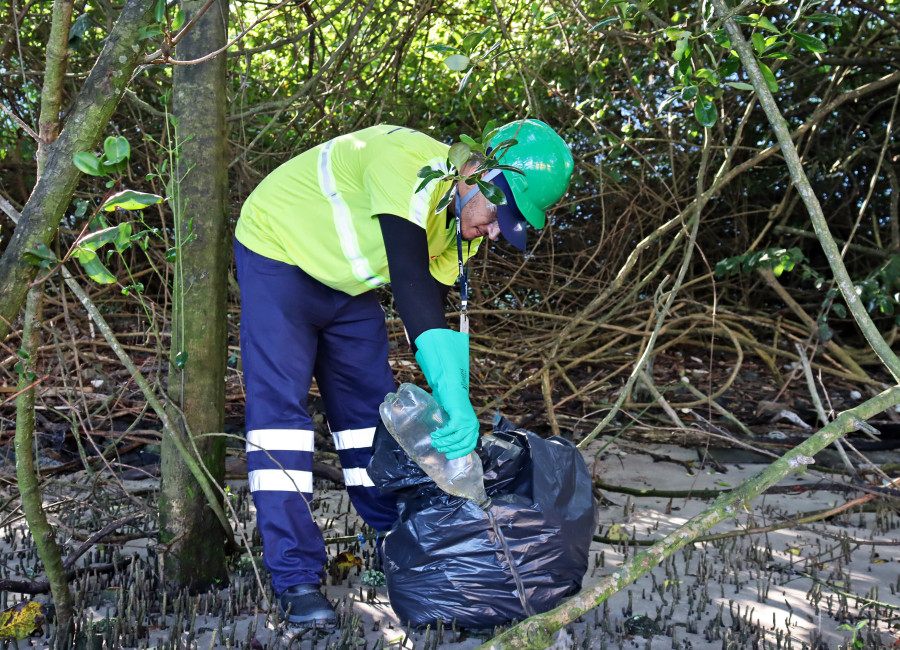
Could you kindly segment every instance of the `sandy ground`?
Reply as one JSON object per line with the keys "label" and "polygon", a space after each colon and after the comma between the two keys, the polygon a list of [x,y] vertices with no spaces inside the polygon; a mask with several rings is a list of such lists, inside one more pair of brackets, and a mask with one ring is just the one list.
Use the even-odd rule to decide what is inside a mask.
{"label": "sandy ground", "polygon": [[[857,510],[819,523],[751,535],[691,544],[555,636],[554,648],[718,649],[723,648],[849,648],[854,633],[840,626],[858,626],[858,648],[900,647],[900,518],[891,510],[861,512]],[[385,587],[376,588],[373,599],[361,583],[362,573],[353,568],[343,582],[323,588],[343,616],[343,628],[325,636],[308,633],[294,639],[266,615],[264,599],[258,598],[259,612],[239,607],[235,616],[204,615],[200,606],[193,628],[180,636],[182,646],[197,648],[415,648],[470,649],[486,642],[491,635],[458,630],[408,630],[392,611]],[[611,485],[654,490],[728,490],[761,470],[765,465],[731,462],[698,470],[698,450],[659,444],[618,443],[597,454],[604,441],[599,439],[583,455],[595,477]],[[612,538],[658,539],[710,505],[709,499],[637,497],[602,490],[597,535]],[[760,528],[846,503],[861,494],[822,489],[822,475],[791,475],[780,484],[797,487],[794,493],[762,495],[734,518],[717,525],[710,533]],[[356,521],[342,490],[319,491],[317,515],[326,538],[343,535]],[[634,555],[634,547],[594,541],[583,587],[588,590]],[[136,647],[164,647],[172,637],[171,629],[156,624]],[[116,602],[108,593],[91,605],[95,619],[116,611]],[[237,599],[252,579],[249,575],[216,595],[219,600]],[[18,642],[20,646],[46,647],[46,636]],[[84,648],[108,648],[99,636]],[[331,557],[350,546],[332,544],[328,548]]]}

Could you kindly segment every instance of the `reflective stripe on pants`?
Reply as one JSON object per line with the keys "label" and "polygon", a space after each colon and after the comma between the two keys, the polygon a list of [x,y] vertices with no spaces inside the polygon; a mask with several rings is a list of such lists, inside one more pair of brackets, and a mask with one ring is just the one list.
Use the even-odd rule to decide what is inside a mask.
{"label": "reflective stripe on pants", "polygon": [[396,389],[388,361],[388,343],[383,311],[373,291],[355,297],[326,287],[297,267],[262,257],[235,241],[235,256],[242,299],[240,344],[247,399],[245,418],[249,480],[257,511],[257,525],[263,540],[263,557],[277,595],[295,584],[317,584],[324,576],[325,551],[322,534],[311,515],[314,427],[307,410],[307,395],[314,376],[322,395],[351,500],[366,523],[378,531],[388,531],[397,515],[395,497],[382,495],[366,473],[379,406],[386,393]]}

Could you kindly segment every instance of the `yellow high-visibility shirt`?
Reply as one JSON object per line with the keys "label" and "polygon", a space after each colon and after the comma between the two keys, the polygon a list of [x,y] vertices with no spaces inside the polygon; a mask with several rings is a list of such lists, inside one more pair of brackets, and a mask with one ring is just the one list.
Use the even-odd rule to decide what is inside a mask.
{"label": "yellow high-visibility shirt", "polygon": [[[446,217],[446,210],[436,214],[437,204],[451,183],[433,181],[420,191],[415,192],[422,179],[416,173],[426,165],[446,171],[448,146],[422,133],[403,127],[380,125],[341,136],[312,148],[278,167],[261,182],[244,203],[236,229],[236,238],[249,249],[268,258],[295,265],[327,286],[355,296],[390,281],[386,254],[378,214],[389,214],[410,220],[426,230],[432,277],[446,285],[452,285],[458,275],[455,221]],[[481,238],[463,244],[463,255],[466,260],[477,251]]]}

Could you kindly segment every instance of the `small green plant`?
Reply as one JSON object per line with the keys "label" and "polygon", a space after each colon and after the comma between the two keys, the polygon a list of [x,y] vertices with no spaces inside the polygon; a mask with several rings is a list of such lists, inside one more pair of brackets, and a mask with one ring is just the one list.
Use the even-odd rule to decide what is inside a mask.
{"label": "small green plant", "polygon": [[[25,260],[36,266],[49,269],[73,257],[80,263],[89,277],[100,284],[110,284],[116,282],[116,278],[107,268],[97,252],[107,244],[113,244],[116,253],[121,253],[130,247],[132,243],[145,237],[145,233],[133,234],[131,223],[125,221],[111,227],[102,216],[102,212],[138,211],[161,202],[162,196],[129,189],[124,189],[106,197],[91,217],[80,235],[62,260],[58,260],[55,254],[45,245],[41,244],[25,254]],[[121,174],[127,167],[130,156],[130,146],[126,138],[119,136],[109,136],[104,142],[103,151],[99,156],[85,151],[74,153],[73,164],[82,172],[92,177],[106,178],[105,187],[109,189],[121,184]],[[82,220],[88,212],[88,203],[84,200],[75,202],[74,219]],[[125,293],[136,290],[140,285],[134,282],[124,289]],[[114,252],[110,250],[107,254],[107,260]]]}
{"label": "small green plant", "polygon": [[858,621],[853,625],[846,623],[838,626],[837,630],[848,630],[852,631],[852,636],[849,647],[855,650],[862,650],[865,644],[860,637],[859,631],[866,625],[866,620],[863,619]]}
{"label": "small green plant", "polygon": [[[487,182],[481,180],[481,175],[485,172],[496,169],[523,174],[522,170],[512,166],[501,164],[500,159],[509,148],[518,142],[513,138],[500,142],[488,152],[487,145],[498,130],[495,120],[491,120],[485,127],[479,140],[466,135],[461,135],[461,140],[450,147],[445,165],[441,168],[435,169],[428,165],[419,170],[418,177],[422,179],[416,191],[420,191],[434,181],[451,181],[451,185],[438,203],[436,211],[441,212],[450,204],[457,183],[462,180],[469,184],[477,185],[486,198],[495,205],[505,205],[506,197],[501,189]],[[481,155],[479,165],[466,177],[461,174],[462,167],[472,158],[473,152]]]}

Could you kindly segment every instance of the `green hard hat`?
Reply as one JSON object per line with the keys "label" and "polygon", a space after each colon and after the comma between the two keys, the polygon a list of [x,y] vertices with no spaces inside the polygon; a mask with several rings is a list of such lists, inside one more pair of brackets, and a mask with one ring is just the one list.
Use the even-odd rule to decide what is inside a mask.
{"label": "green hard hat", "polygon": [[516,208],[530,225],[539,229],[544,227],[546,220],[546,210],[558,201],[567,190],[574,168],[573,157],[566,142],[546,123],[534,118],[512,122],[499,128],[489,142],[495,147],[506,140],[515,139],[517,143],[501,154],[500,163],[522,169],[524,175],[509,171],[501,172],[513,194]]}

